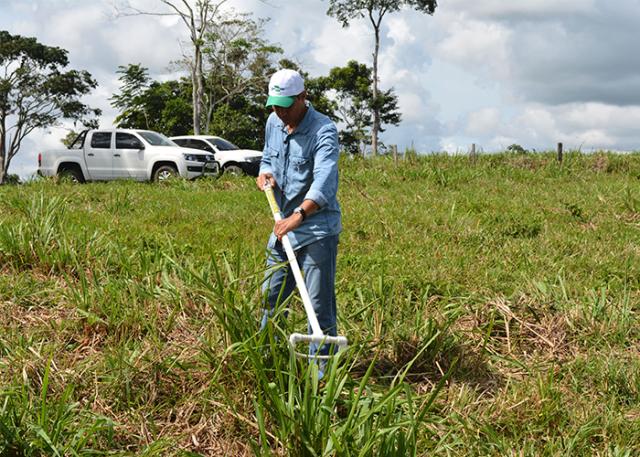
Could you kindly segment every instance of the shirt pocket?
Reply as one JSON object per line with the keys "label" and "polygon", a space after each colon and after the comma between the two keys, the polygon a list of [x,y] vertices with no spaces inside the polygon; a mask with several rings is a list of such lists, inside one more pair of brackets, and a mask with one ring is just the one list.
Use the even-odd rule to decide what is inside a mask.
{"label": "shirt pocket", "polygon": [[277,159],[279,157],[281,153],[279,149],[274,148],[270,146],[267,146],[265,153],[267,155],[271,158],[273,159]]}
{"label": "shirt pocket", "polygon": [[283,153],[278,149],[271,147],[267,147],[265,151],[265,155],[268,155],[271,170],[277,184],[281,185],[283,181],[283,162]]}
{"label": "shirt pocket", "polygon": [[294,173],[298,174],[302,178],[307,178],[307,175],[311,172],[312,168],[312,162],[309,157],[297,156],[292,156],[291,159],[291,165],[293,169]]}
{"label": "shirt pocket", "polygon": [[310,158],[301,156],[291,156],[289,162],[287,193],[288,198],[294,198],[307,192],[313,180],[313,162]]}
{"label": "shirt pocket", "polygon": [[312,170],[313,164],[311,149],[308,138],[304,137],[298,138],[296,137],[294,141],[291,141],[289,150],[290,154],[290,166],[292,171],[296,174],[301,174],[303,178],[307,178],[307,173]]}

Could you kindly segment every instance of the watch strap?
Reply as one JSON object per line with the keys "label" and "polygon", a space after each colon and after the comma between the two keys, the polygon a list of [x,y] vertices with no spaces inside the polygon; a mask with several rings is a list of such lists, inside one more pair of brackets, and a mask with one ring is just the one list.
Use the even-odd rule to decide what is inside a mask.
{"label": "watch strap", "polygon": [[302,221],[304,221],[305,220],[307,216],[306,212],[303,208],[299,206],[300,207],[296,207],[293,212],[296,213],[300,214],[302,217]]}

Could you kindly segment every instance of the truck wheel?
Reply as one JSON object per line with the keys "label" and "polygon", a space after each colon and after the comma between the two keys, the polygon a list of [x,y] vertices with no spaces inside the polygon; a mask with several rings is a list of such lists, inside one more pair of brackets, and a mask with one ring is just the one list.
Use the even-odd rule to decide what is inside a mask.
{"label": "truck wheel", "polygon": [[67,182],[80,183],[84,182],[84,178],[81,171],[75,168],[66,168],[58,171],[57,176],[59,182]]}
{"label": "truck wheel", "polygon": [[153,182],[163,182],[176,177],[178,174],[176,168],[170,165],[162,165],[155,170],[153,177]]}
{"label": "truck wheel", "polygon": [[235,176],[239,176],[243,175],[243,171],[242,168],[236,165],[229,165],[224,168],[224,174]]}

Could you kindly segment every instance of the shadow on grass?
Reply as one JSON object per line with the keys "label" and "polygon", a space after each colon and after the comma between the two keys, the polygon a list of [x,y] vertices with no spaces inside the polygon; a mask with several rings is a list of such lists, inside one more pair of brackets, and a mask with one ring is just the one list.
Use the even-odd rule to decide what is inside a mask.
{"label": "shadow on grass", "polygon": [[378,347],[370,347],[369,355],[361,357],[351,368],[351,372],[354,377],[363,376],[371,364],[375,365],[371,376],[381,383],[391,383],[395,377],[407,370],[405,382],[418,385],[425,383],[436,384],[448,373],[448,382],[461,382],[469,385],[476,389],[491,393],[496,391],[505,383],[502,375],[493,371],[480,355],[471,349],[459,343],[453,342],[451,337],[440,335],[434,339],[432,344],[425,349],[424,344],[417,337],[394,341],[392,349],[382,349]]}

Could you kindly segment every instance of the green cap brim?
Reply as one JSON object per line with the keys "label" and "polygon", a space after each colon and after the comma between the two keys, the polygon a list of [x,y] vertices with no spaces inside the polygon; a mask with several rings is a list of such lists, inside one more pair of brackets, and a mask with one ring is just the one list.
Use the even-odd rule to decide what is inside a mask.
{"label": "green cap brim", "polygon": [[269,96],[265,106],[269,107],[274,105],[286,108],[290,107],[294,102],[297,96]]}

